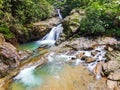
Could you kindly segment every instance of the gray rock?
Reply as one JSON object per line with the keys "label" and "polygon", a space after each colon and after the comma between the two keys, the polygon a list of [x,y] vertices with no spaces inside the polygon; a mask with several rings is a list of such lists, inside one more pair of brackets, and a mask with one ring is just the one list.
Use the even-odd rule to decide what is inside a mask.
{"label": "gray rock", "polygon": [[120,69],[112,73],[110,73],[110,75],[108,77],[107,83],[108,87],[112,90],[119,90],[120,88],[120,83],[119,85],[120,79]]}
{"label": "gray rock", "polygon": [[114,72],[115,71],[119,69],[120,67],[120,62],[116,60],[112,60],[108,61],[108,62],[103,64],[103,68],[106,73]]}

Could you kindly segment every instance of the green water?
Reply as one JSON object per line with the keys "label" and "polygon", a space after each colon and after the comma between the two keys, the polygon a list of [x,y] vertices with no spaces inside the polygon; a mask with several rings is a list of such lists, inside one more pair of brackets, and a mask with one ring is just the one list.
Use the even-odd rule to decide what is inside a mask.
{"label": "green water", "polygon": [[28,42],[30,43],[25,43],[20,45],[18,48],[21,50],[31,50],[32,51],[36,49],[40,46],[37,42]]}
{"label": "green water", "polygon": [[34,90],[34,88],[41,86],[45,83],[43,82],[46,82],[46,79],[51,76],[55,76],[59,75],[59,74],[62,70],[64,66],[64,64],[59,64],[56,62],[50,62],[52,63],[48,63],[43,66],[38,67],[34,70],[33,70],[31,74],[31,71],[27,71],[29,72],[25,74],[27,75],[25,75],[21,78],[24,78],[22,82],[22,79],[17,80],[13,80],[13,81],[10,85],[9,90]]}

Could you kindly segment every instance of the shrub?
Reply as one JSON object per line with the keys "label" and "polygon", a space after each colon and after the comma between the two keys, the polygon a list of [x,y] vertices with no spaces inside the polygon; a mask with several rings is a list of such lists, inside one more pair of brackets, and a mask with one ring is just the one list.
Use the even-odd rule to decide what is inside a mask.
{"label": "shrub", "polygon": [[19,1],[19,3],[17,2],[15,3],[18,3],[18,6],[16,7],[15,14],[14,16],[19,19],[20,22],[23,23],[27,23],[34,22],[38,20],[42,20],[47,18],[51,16],[52,8],[52,7],[49,3],[44,0],[38,0],[36,3],[35,0],[34,1],[30,0],[25,0],[23,1]]}
{"label": "shrub", "polygon": [[13,32],[12,34],[9,30],[9,27],[4,23],[5,24],[1,24],[0,27],[0,33],[2,33],[6,39],[14,38]]}
{"label": "shrub", "polygon": [[86,10],[86,17],[81,20],[80,25],[80,32],[86,35],[102,35],[104,34],[109,35],[120,36],[120,18],[119,20],[120,12],[120,4],[118,3],[115,2],[117,1],[113,1],[113,2],[101,4],[100,2],[95,2],[90,5]]}

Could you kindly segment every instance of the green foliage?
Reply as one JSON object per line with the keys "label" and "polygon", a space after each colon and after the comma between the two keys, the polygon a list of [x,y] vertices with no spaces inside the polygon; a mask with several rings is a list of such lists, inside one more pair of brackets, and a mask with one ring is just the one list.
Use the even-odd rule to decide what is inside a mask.
{"label": "green foliage", "polygon": [[102,2],[93,2],[86,10],[86,17],[81,20],[80,25],[80,32],[87,35],[102,35],[104,34],[109,35],[120,36],[120,22],[119,18],[120,14],[120,3],[118,3],[118,0],[117,2],[116,0],[111,2],[107,3],[109,2],[102,4],[100,3]]}
{"label": "green foliage", "polygon": [[64,4],[62,4],[62,9],[61,7],[62,11],[63,17],[67,16],[72,9],[77,8],[85,8],[87,5],[88,7],[88,5],[90,1],[91,0],[65,0]]}
{"label": "green foliage", "polygon": [[45,0],[0,0],[0,33],[4,34],[5,38],[11,38],[15,36],[9,31],[9,27],[17,24],[22,26],[24,28],[21,30],[24,30],[22,31],[26,33],[24,34],[28,34],[28,30],[24,27],[24,24],[28,24],[36,21],[43,20],[50,17],[53,9],[52,5]]}
{"label": "green foliage", "polygon": [[2,33],[6,39],[13,38],[14,36],[9,30],[8,26],[5,24],[1,24],[0,27],[0,33]]}
{"label": "green foliage", "polygon": [[42,20],[47,18],[51,16],[52,8],[52,7],[49,3],[44,0],[37,0],[37,2],[34,0],[23,0],[25,1],[21,1],[17,2],[19,1],[13,2],[17,4],[17,6],[15,6],[14,15],[17,19],[18,18],[21,23],[27,23],[34,22],[38,20]]}
{"label": "green foliage", "polygon": [[4,16],[3,13],[9,13],[19,22],[23,24],[30,23],[36,21],[45,19],[51,16],[52,11],[53,9],[52,5],[51,5],[45,0],[1,0],[0,3],[0,16]]}

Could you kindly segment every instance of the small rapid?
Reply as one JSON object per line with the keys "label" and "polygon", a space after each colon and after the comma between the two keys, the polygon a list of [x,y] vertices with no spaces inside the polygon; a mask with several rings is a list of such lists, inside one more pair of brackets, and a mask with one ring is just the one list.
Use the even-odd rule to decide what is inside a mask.
{"label": "small rapid", "polygon": [[60,9],[57,9],[57,13],[58,13],[60,19],[64,19],[63,18],[60,12]]}
{"label": "small rapid", "polygon": [[[96,67],[99,62],[105,62],[105,56],[106,52],[104,48],[106,47],[104,46],[99,46],[92,50],[84,50],[76,51],[74,54],[70,55],[64,53],[60,53],[50,52],[46,58],[48,61],[47,63],[42,66],[37,67],[35,66],[31,66],[33,67],[26,68],[20,71],[20,72],[13,80],[15,81],[10,85],[9,90],[57,90],[55,89],[62,90],[82,90],[79,86],[77,87],[71,82],[77,81],[77,83],[78,85],[84,82],[78,82],[83,80],[81,79],[83,78],[78,78],[79,76],[83,77],[84,71],[85,69],[95,74],[97,80],[101,78],[101,76],[100,72],[96,73],[94,73],[94,71]],[[94,58],[94,61],[88,62],[90,61],[82,57],[93,58]],[[87,88],[87,86],[83,87],[86,88]],[[67,85],[70,84],[71,86]],[[87,90],[89,89],[84,89]],[[84,70],[83,68],[84,66]],[[89,75],[88,77],[90,77]],[[52,83],[54,84],[51,84]]]}
{"label": "small rapid", "polygon": [[41,46],[45,46],[45,45],[49,46],[53,46],[55,43],[59,38],[59,37],[63,30],[62,24],[60,24],[52,28],[50,32],[44,36],[41,40],[36,41],[36,43],[40,45]]}
{"label": "small rapid", "polygon": [[[96,70],[94,73],[95,68],[98,66],[99,62],[105,62],[106,58],[105,59],[106,50],[105,52],[105,47],[104,45],[102,46],[98,46],[92,50],[84,50],[76,51],[74,54],[70,55],[66,53],[50,52],[48,54],[44,59],[48,62],[41,66],[32,66],[25,68],[19,72],[19,74],[13,78],[13,80],[8,88],[8,90],[93,90],[93,88],[91,85],[91,83],[95,82],[95,79],[93,77],[93,75],[90,75],[89,71],[95,75],[96,79],[100,79],[101,77],[101,72],[100,74],[101,68],[101,66],[98,70],[96,74]],[[41,39],[32,43],[30,48],[31,48],[34,50],[40,47],[49,47],[54,46],[56,41],[58,40],[60,35],[63,31],[62,23],[50,29],[52,30]],[[60,19],[62,19],[62,17],[59,9],[57,9]]]}
{"label": "small rapid", "polygon": [[62,24],[58,24],[60,25],[55,26],[51,29],[49,33],[48,33],[41,39],[33,42],[27,43],[20,45],[20,47],[19,48],[23,50],[31,50],[32,51],[40,47],[44,47],[48,46],[49,47],[54,46],[56,41],[58,40],[60,35],[63,31],[63,29]]}

